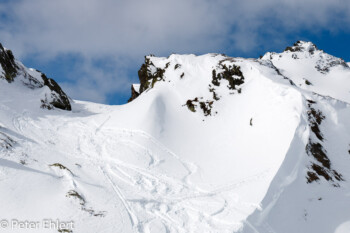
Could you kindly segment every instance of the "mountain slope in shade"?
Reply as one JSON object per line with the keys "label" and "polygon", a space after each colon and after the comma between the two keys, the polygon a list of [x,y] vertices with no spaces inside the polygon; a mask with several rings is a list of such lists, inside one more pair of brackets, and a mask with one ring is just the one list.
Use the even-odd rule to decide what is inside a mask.
{"label": "mountain slope in shade", "polygon": [[[3,81],[0,86],[0,152],[0,189],[0,214],[8,219],[25,219],[41,221],[44,217],[75,222],[73,232],[304,232],[348,232],[350,219],[349,207],[350,153],[350,70],[347,63],[316,48],[312,43],[300,41],[282,53],[267,53],[260,59],[233,58],[218,54],[196,55],[172,55],[167,58],[148,56],[139,71],[140,84],[132,86],[131,103],[119,106],[110,106],[79,101],[72,102],[72,111],[40,109],[37,102],[43,94],[36,88],[29,98],[22,98],[27,92],[22,93],[23,85],[13,85]],[[48,232],[48,229],[39,228],[32,232]],[[66,229],[50,229],[53,233]],[[18,99],[21,105],[12,104]]]}

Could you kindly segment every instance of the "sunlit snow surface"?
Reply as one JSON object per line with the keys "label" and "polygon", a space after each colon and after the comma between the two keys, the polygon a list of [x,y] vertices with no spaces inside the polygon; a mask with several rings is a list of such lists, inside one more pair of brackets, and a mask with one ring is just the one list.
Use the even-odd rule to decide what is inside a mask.
{"label": "sunlit snow surface", "polygon": [[[230,59],[221,55],[211,54],[201,56],[187,55],[172,55],[168,58],[151,57],[153,64],[162,69],[170,62],[164,74],[165,81],[160,81],[129,104],[118,106],[110,106],[79,101],[72,103],[73,112],[39,109],[40,101],[34,92],[19,83],[9,83],[0,79],[0,218],[39,221],[46,219],[59,219],[63,221],[75,221],[73,232],[274,232],[282,233],[309,232],[339,233],[348,232],[350,217],[350,191],[348,181],[350,177],[350,107],[350,69],[338,66],[332,67],[328,73],[322,74],[314,66],[322,54],[298,53],[299,59],[292,58],[292,51],[280,54],[266,55],[260,60],[236,58]],[[306,175],[311,157],[306,154],[305,149],[311,134],[307,116],[307,100],[313,100],[326,117],[320,127],[325,139],[323,143],[333,168],[343,175],[344,180],[336,187],[322,178],[317,182],[307,184]],[[204,116],[200,109],[192,113],[185,105],[187,100],[202,96],[204,100],[212,100],[212,93],[208,91],[212,78],[212,71],[221,62],[240,66],[245,78],[241,93],[228,89],[225,79],[216,90],[221,99],[213,103],[213,116]],[[57,232],[57,229],[46,229],[40,228],[20,232]],[[83,199],[68,194],[73,190]],[[62,169],[52,164],[62,164],[66,169]],[[0,229],[0,232],[12,232],[8,229]],[[305,85],[305,78],[313,84]],[[174,69],[176,64],[180,64],[180,68]],[[3,146],[6,140],[10,146]]]}

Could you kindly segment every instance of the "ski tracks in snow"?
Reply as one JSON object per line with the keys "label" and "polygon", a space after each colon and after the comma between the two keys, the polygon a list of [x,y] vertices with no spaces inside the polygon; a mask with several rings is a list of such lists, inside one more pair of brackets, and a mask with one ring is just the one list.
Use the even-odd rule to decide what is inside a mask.
{"label": "ski tracks in snow", "polygon": [[128,214],[131,224],[136,232],[138,232],[135,230],[135,226],[138,226],[138,222],[139,222],[136,215],[135,215],[133,211],[129,205],[121,190],[120,189],[113,181],[110,177],[108,173],[105,169],[100,166],[99,167],[99,168],[107,179],[108,181],[111,185],[118,198],[119,198],[126,210]]}
{"label": "ski tracks in snow", "polygon": [[77,147],[80,153],[87,155],[86,159],[97,166],[114,193],[118,203],[121,202],[128,216],[133,231],[142,233],[151,232],[188,232],[209,231],[213,229],[221,229],[221,233],[236,230],[241,224],[230,220],[231,213],[244,214],[241,207],[246,205],[256,208],[255,204],[238,202],[234,190],[264,177],[268,172],[259,173],[251,177],[208,191],[204,191],[190,181],[191,175],[197,172],[197,166],[182,159],[150,135],[140,130],[129,130],[125,129],[113,130],[102,128],[110,118],[110,116],[92,132],[86,132],[83,139],[79,139]]}
{"label": "ski tracks in snow", "polygon": [[[84,160],[95,167],[97,173],[101,175],[97,179],[106,184],[107,190],[114,194],[112,199],[115,204],[115,208],[109,208],[109,211],[118,213],[110,215],[122,217],[122,222],[130,223],[131,231],[140,233],[157,232],[209,232],[214,229],[224,232],[231,232],[240,228],[240,223],[231,220],[232,215],[244,215],[245,206],[257,207],[250,203],[245,203],[237,199],[236,189],[264,177],[268,171],[260,173],[208,191],[204,190],[191,181],[191,176],[196,173],[198,169],[196,165],[183,159],[153,137],[145,132],[139,130],[119,129],[110,129],[106,125],[111,118],[110,116],[94,129],[86,127],[78,127],[75,139],[70,143],[75,143],[76,149],[75,156],[80,160]],[[23,128],[33,123],[24,121],[23,116],[13,117],[13,125],[18,132],[22,132]],[[65,123],[56,129],[65,135]],[[55,141],[53,137],[48,139]]]}

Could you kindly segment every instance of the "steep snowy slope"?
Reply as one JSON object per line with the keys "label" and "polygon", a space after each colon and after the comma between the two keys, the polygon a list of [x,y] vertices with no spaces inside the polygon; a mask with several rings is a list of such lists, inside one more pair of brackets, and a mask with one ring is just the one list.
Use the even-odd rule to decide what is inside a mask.
{"label": "steep snowy slope", "polygon": [[[11,219],[34,221],[40,222],[36,228],[25,232],[242,232],[340,232],[346,230],[350,217],[347,210],[349,187],[350,140],[349,105],[350,70],[335,58],[322,60],[329,55],[315,49],[311,52],[312,43],[299,42],[290,49],[305,48],[293,52],[305,60],[297,64],[290,51],[279,54],[267,54],[261,59],[232,58],[219,54],[195,55],[172,55],[167,58],[147,57],[139,72],[140,85],[133,85],[131,102],[121,106],[109,106],[79,101],[71,102],[72,111],[40,108],[41,88],[31,90],[18,81],[10,82],[0,78],[0,198],[0,215],[11,224]],[[74,227],[67,224],[49,229],[43,225],[43,219],[74,221]],[[318,71],[315,65],[321,59],[323,65],[334,64],[323,76],[315,77]],[[305,76],[313,85],[301,85]],[[304,73],[295,71],[298,64]],[[19,232],[15,225],[11,232]],[[26,72],[34,71],[21,66]],[[0,229],[9,233],[11,228]]]}
{"label": "steep snowy slope", "polygon": [[310,128],[306,117],[307,113],[304,113],[304,118],[298,128],[282,166],[271,184],[268,192],[262,203],[262,210],[257,210],[248,218],[244,232],[337,232],[349,232],[350,214],[347,208],[350,204],[349,195],[349,163],[350,133],[349,122],[350,112],[348,104],[322,97],[315,98],[318,102],[317,106],[324,117],[320,126],[323,140],[319,140],[315,134]]}
{"label": "steep snowy slope", "polygon": [[308,91],[301,91],[305,97],[302,118],[285,159],[280,169],[270,186],[267,194],[262,202],[262,210],[257,210],[247,219],[244,232],[332,232],[341,233],[350,232],[350,213],[347,209],[350,205],[348,180],[350,175],[349,167],[350,157],[350,110],[349,106],[350,98],[350,69],[344,61],[327,54],[319,50],[311,42],[296,42],[293,47],[288,47],[283,54],[268,53],[262,58],[272,62],[281,74],[291,79],[298,86]]}

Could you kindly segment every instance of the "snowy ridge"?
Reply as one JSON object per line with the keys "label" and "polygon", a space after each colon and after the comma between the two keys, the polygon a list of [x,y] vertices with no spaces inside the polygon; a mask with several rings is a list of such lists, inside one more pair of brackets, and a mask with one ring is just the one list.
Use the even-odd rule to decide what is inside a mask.
{"label": "snowy ridge", "polygon": [[[1,86],[7,90],[11,89],[15,92],[20,92],[23,94],[19,98],[15,98],[16,102],[24,102],[26,105],[26,101],[21,100],[22,97],[24,99],[29,98],[33,101],[39,101],[38,105],[44,108],[50,109],[55,108],[66,110],[71,110],[70,102],[68,97],[63,91],[60,87],[53,79],[47,78],[45,74],[37,70],[25,67],[23,64],[15,59],[12,53],[12,51],[5,48],[0,44],[0,78]],[[5,85],[7,81],[8,86]]]}
{"label": "snowy ridge", "polygon": [[328,54],[321,50],[317,49],[317,47],[310,42],[298,42],[291,47],[287,47],[283,53],[266,53],[262,58],[262,60],[268,60],[278,69],[281,74],[290,79],[299,87],[325,96],[329,96],[350,103],[350,93],[349,89],[350,83],[350,69],[348,63],[341,59]]}
{"label": "snowy ridge", "polygon": [[[119,106],[110,106],[79,101],[72,102],[72,111],[41,109],[37,104],[41,88],[24,92],[19,97],[27,95],[26,100],[14,105],[24,86],[8,84],[4,79],[0,84],[0,160],[1,216],[18,219],[40,220],[50,218],[74,222],[74,229],[52,229],[53,232],[125,232],[300,232],[348,233],[350,216],[347,210],[350,174],[348,167],[350,160],[350,92],[350,70],[345,62],[325,53],[309,42],[298,42],[281,53],[266,53],[262,59],[233,58],[218,54],[196,55],[172,55],[166,58],[147,56],[139,72],[140,84],[132,86],[131,103]],[[42,228],[27,232],[49,232]]]}

